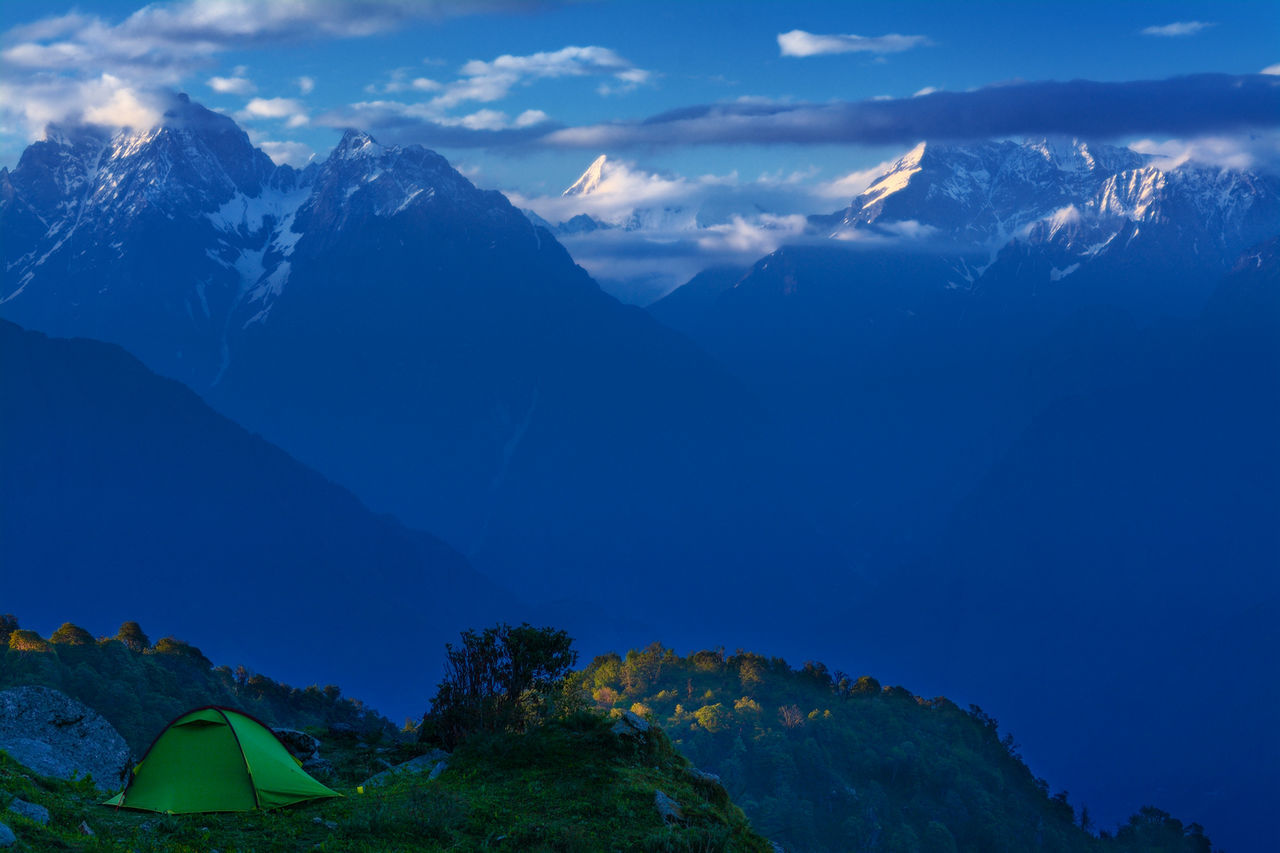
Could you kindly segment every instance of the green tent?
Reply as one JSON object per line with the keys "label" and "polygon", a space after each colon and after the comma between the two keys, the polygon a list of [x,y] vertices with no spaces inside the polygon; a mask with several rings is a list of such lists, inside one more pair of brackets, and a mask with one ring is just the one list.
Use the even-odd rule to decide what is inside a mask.
{"label": "green tent", "polygon": [[171,723],[156,739],[134,771],[126,789],[103,805],[169,813],[244,811],[275,808],[313,799],[341,796],[309,776],[270,729],[244,713],[220,707],[206,707],[190,711]]}

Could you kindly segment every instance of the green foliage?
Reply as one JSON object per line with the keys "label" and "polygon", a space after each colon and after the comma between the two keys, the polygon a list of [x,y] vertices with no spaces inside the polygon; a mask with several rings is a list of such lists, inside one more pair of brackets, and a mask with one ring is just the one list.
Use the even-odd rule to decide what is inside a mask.
{"label": "green foliage", "polygon": [[7,648],[12,633],[20,627],[17,618],[12,614],[2,614],[0,617],[0,649]]}
{"label": "green foliage", "polygon": [[1159,809],[1146,805],[1115,833],[1114,849],[1131,853],[1211,853],[1211,844],[1202,827],[1193,823],[1186,827],[1178,820]]}
{"label": "green foliage", "polygon": [[92,635],[84,629],[69,622],[65,622],[49,637],[49,643],[56,644],[78,646],[86,646],[93,645],[95,641]]}
{"label": "green foliage", "polygon": [[50,643],[33,630],[15,628],[10,634],[8,640],[8,649],[19,652],[45,652],[51,650]]}
{"label": "green foliage", "polygon": [[183,660],[195,666],[207,669],[212,668],[212,662],[196,647],[184,641],[171,637],[163,637],[155,645],[146,651],[152,654],[169,656]]}
{"label": "green foliage", "polygon": [[121,626],[114,639],[120,642],[133,653],[143,653],[150,645],[150,640],[136,621],[126,621]]}
{"label": "green foliage", "polygon": [[534,628],[526,623],[516,627],[501,623],[480,633],[470,630],[463,633],[461,646],[446,645],[445,673],[421,728],[421,739],[435,741],[450,749],[477,732],[522,732],[536,722],[547,719],[555,709],[555,702],[577,657],[567,633],[550,628]]}
{"label": "green foliage", "polygon": [[1001,734],[997,721],[975,706],[967,712],[946,699],[924,699],[899,686],[885,687],[869,675],[855,678],[812,661],[795,671],[782,660],[744,652],[702,651],[683,658],[657,644],[644,650],[598,658],[572,679],[575,689],[616,708],[647,707],[694,765],[718,775],[734,802],[739,803],[761,833],[791,849],[811,851],[1060,851],[1064,853],[1149,850],[1173,853],[1208,853],[1210,848],[1199,827],[1185,828],[1162,812],[1145,810],[1112,838],[1096,837],[1080,827],[1065,792],[1050,797],[1047,783],[1034,777],[1018,754],[1012,736]]}

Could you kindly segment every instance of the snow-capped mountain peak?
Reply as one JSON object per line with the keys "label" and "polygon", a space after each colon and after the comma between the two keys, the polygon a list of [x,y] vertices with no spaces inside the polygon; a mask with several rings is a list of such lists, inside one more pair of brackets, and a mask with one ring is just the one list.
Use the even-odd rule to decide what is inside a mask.
{"label": "snow-capped mountain peak", "polygon": [[379,157],[387,150],[376,141],[372,136],[365,132],[354,129],[348,129],[343,135],[338,144],[333,150],[330,159],[337,160],[347,160],[365,157]]}
{"label": "snow-capped mountain peak", "polygon": [[607,158],[606,154],[601,154],[574,183],[561,194],[566,197],[584,195],[595,192],[603,181]]}
{"label": "snow-capped mountain peak", "polygon": [[1168,225],[1191,233],[1212,222],[1225,234],[1243,236],[1259,216],[1253,205],[1276,206],[1277,190],[1273,181],[1246,173],[1188,165],[1167,171],[1152,165],[1152,158],[1130,149],[1067,138],[1040,138],[1017,143],[1006,141],[956,145],[920,144],[897,161],[838,215],[831,237],[846,238],[861,230],[891,236],[908,224],[914,233],[926,225],[934,235],[977,252],[994,252],[1013,239],[1069,241],[1083,248],[1104,242],[1129,222]]}
{"label": "snow-capped mountain peak", "polygon": [[[232,120],[177,95],[157,126],[117,131],[93,127],[49,127],[44,139],[29,146],[14,171],[0,174],[0,229],[8,239],[0,241],[0,304],[7,316],[63,334],[80,334],[130,344],[150,363],[196,387],[209,387],[227,370],[230,340],[243,329],[264,324],[301,263],[340,241],[348,229],[363,229],[375,220],[412,217],[414,223],[396,226],[420,234],[469,222],[475,230],[505,228],[535,246],[535,231],[500,194],[479,190],[437,154],[420,146],[386,147],[362,131],[347,131],[329,158],[302,171],[274,164]],[[118,330],[140,327],[143,317],[164,317],[152,326],[174,331],[171,337],[153,334],[139,342]],[[43,313],[62,296],[79,306],[84,319],[61,314],[52,322]],[[164,259],[181,256],[181,264],[168,264]]]}
{"label": "snow-capped mountain peak", "polygon": [[921,162],[926,148],[926,143],[921,143],[893,164],[888,172],[874,182],[855,200],[854,205],[860,204],[864,209],[884,200],[888,196],[905,188],[909,185],[911,177],[922,170]]}

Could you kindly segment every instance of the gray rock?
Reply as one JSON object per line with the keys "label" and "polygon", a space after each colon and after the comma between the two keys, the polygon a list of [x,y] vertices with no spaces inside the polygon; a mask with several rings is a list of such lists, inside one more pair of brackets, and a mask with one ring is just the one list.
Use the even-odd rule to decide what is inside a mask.
{"label": "gray rock", "polygon": [[786,853],[786,852],[782,845],[774,841],[769,841],[772,850],[776,853]]}
{"label": "gray rock", "polygon": [[0,746],[14,759],[36,773],[62,779],[90,776],[100,791],[119,790],[131,764],[131,755],[126,742],[108,722],[90,708],[58,691],[44,687],[27,686],[0,691]]}
{"label": "gray rock", "polygon": [[355,739],[358,735],[357,731],[353,725],[346,723],[336,723],[329,726],[329,734],[334,737],[346,739]]}
{"label": "gray rock", "polygon": [[0,848],[7,848],[12,846],[18,841],[13,831],[7,825],[0,823]]}
{"label": "gray rock", "polygon": [[320,774],[330,774],[334,772],[334,768],[331,762],[326,759],[316,756],[304,761],[302,766],[304,770],[313,775]]}
{"label": "gray rock", "polygon": [[691,767],[687,771],[695,777],[705,781],[714,782],[718,784],[722,781],[718,775],[695,768]]}
{"label": "gray rock", "polygon": [[15,799],[9,805],[8,810],[23,817],[43,825],[49,823],[50,813],[46,807],[19,799]]}
{"label": "gray rock", "polygon": [[665,823],[674,823],[683,821],[683,816],[681,808],[677,802],[660,790],[655,791],[655,806],[659,814],[663,819]]}
{"label": "gray rock", "polygon": [[82,821],[78,828],[81,833],[86,836],[92,836],[97,835],[87,823],[87,821]]}
{"label": "gray rock", "polygon": [[430,781],[437,779],[448,767],[448,760],[441,760],[433,768],[427,780]]}
{"label": "gray rock", "polygon": [[305,763],[319,752],[320,742],[313,736],[301,731],[285,728],[275,728],[271,729],[294,757]]}
{"label": "gray rock", "polygon": [[450,754],[442,750],[436,749],[430,752],[390,768],[367,779],[361,784],[365,787],[376,787],[388,784],[405,775],[430,772],[428,780],[435,779],[443,770]]}
{"label": "gray rock", "polygon": [[638,737],[647,735],[651,725],[641,717],[630,710],[625,710],[612,728],[613,732],[621,736]]}

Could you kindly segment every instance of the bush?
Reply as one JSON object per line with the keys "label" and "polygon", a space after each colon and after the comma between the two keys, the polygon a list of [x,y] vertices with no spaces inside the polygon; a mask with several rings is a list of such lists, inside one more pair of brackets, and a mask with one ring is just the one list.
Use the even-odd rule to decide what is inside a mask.
{"label": "bush", "polygon": [[469,735],[478,732],[522,731],[552,714],[569,672],[576,662],[577,654],[571,648],[572,641],[565,632],[549,628],[534,628],[526,623],[516,628],[504,623],[480,633],[470,630],[463,633],[461,646],[446,645],[445,677],[439,685],[430,710],[424,717],[420,738],[438,742],[450,750]]}
{"label": "bush", "polygon": [[86,646],[94,645],[94,638],[88,631],[67,621],[50,636],[49,641],[54,644]]}

